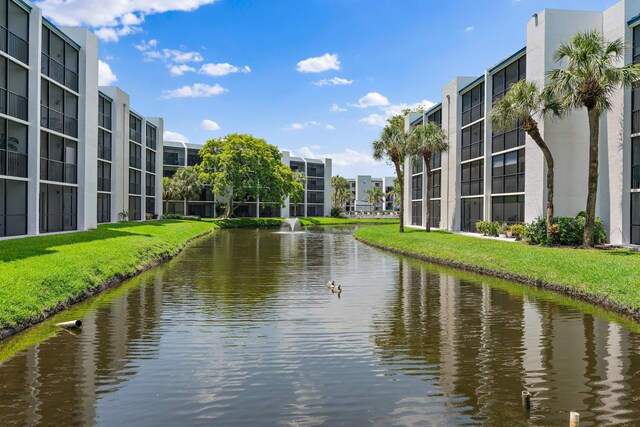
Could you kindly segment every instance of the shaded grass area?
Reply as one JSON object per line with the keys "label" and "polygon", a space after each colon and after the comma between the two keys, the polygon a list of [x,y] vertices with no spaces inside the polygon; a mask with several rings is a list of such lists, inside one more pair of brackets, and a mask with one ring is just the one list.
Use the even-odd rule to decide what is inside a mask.
{"label": "shaded grass area", "polygon": [[194,221],[163,220],[137,223],[102,224],[95,230],[73,233],[31,237],[0,241],[0,329],[13,328],[40,320],[49,313],[57,311],[69,303],[91,293],[104,282],[121,277],[127,277],[152,264],[176,254],[187,242],[197,236],[210,231],[213,227],[210,223]]}
{"label": "shaded grass area", "polygon": [[625,313],[640,317],[640,253],[622,249],[612,250],[595,250],[543,247],[463,236],[442,231],[434,231],[427,233],[421,230],[408,229],[404,234],[399,233],[395,227],[388,226],[364,227],[356,230],[355,236],[360,240],[397,251],[435,261],[514,279],[538,285],[547,284],[560,285],[559,290],[608,307],[619,306],[626,309]]}
{"label": "shaded grass area", "polygon": [[400,219],[396,219],[356,218],[343,218],[321,217],[309,217],[307,218],[299,218],[303,226],[322,225],[337,225],[360,224],[398,224]]}

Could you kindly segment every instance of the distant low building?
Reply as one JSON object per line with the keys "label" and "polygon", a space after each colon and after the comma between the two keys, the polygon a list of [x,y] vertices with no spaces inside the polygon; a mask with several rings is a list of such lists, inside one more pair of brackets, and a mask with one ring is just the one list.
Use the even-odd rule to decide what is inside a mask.
{"label": "distant low building", "polygon": [[[291,156],[290,151],[282,151],[282,162],[294,171],[303,171],[307,178],[302,202],[294,206],[287,197],[284,208],[280,204],[266,203],[259,203],[255,201],[238,201],[234,215],[238,217],[262,217],[329,216],[331,207],[331,159],[313,159]],[[172,178],[179,167],[192,166],[199,164],[201,160],[198,154],[203,145],[171,141],[164,141],[163,176]],[[218,205],[227,202],[224,198],[216,197],[207,186],[197,201],[167,201],[167,214],[178,214],[197,215],[203,217],[215,217],[219,215]]]}
{"label": "distant low building", "polygon": [[[359,175],[354,178],[347,178],[350,184],[351,192],[351,200],[346,205],[346,211],[368,211],[381,210],[390,211],[398,209],[392,194],[395,177],[374,178],[370,175]],[[367,200],[368,192],[375,187],[381,188],[384,195],[383,201],[378,206],[374,206]]]}

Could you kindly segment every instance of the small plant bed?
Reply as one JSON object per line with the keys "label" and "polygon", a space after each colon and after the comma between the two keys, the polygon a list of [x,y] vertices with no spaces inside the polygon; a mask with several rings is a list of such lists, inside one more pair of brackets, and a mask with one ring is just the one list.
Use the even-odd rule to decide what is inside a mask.
{"label": "small plant bed", "polygon": [[604,307],[640,320],[640,253],[625,249],[598,250],[594,249],[574,250],[563,247],[551,247],[538,245],[516,244],[496,239],[483,239],[442,231],[425,232],[421,230],[407,229],[406,233],[399,233],[396,227],[389,226],[359,228],[355,233],[356,238],[381,248],[432,262],[500,277],[561,292]]}

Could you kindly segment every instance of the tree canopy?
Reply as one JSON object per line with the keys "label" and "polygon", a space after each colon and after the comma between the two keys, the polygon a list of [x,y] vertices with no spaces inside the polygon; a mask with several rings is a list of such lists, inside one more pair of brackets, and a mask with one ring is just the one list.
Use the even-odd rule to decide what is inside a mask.
{"label": "tree canopy", "polygon": [[258,200],[262,203],[278,203],[283,206],[285,198],[295,189],[295,181],[292,171],[281,160],[282,156],[278,148],[262,139],[249,135],[236,133],[219,138],[208,140],[200,151],[201,162],[199,169],[202,180],[211,187],[212,191],[217,195],[228,198],[226,217],[233,217],[234,201]]}
{"label": "tree canopy", "polygon": [[332,189],[332,205],[339,208],[344,209],[346,203],[350,201],[351,197],[351,190],[349,181],[345,178],[339,175],[337,175],[332,177],[331,181]]}
{"label": "tree canopy", "polygon": [[420,106],[416,107],[403,109],[401,114],[396,115],[386,120],[390,126],[404,131],[405,121],[405,116],[410,113],[423,113],[425,110],[424,106]]}

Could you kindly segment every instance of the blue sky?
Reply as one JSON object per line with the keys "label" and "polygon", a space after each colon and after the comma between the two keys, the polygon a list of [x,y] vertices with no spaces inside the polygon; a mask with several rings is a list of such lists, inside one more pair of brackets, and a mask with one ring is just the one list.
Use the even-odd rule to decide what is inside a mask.
{"label": "blue sky", "polygon": [[43,0],[36,2],[53,21],[61,25],[88,25],[101,39],[102,78],[130,93],[135,110],[145,115],[165,117],[165,130],[198,143],[233,132],[250,133],[297,155],[316,156],[331,155],[334,159],[334,173],[349,177],[356,174],[393,175],[391,166],[371,160],[371,142],[379,134],[385,118],[405,106],[439,101],[441,86],[457,75],[478,76],[491,65],[524,46],[526,23],[532,14],[544,8],[586,9],[600,10],[614,4],[616,0],[560,0],[556,1],[510,0],[481,1],[307,0],[74,0]]}

